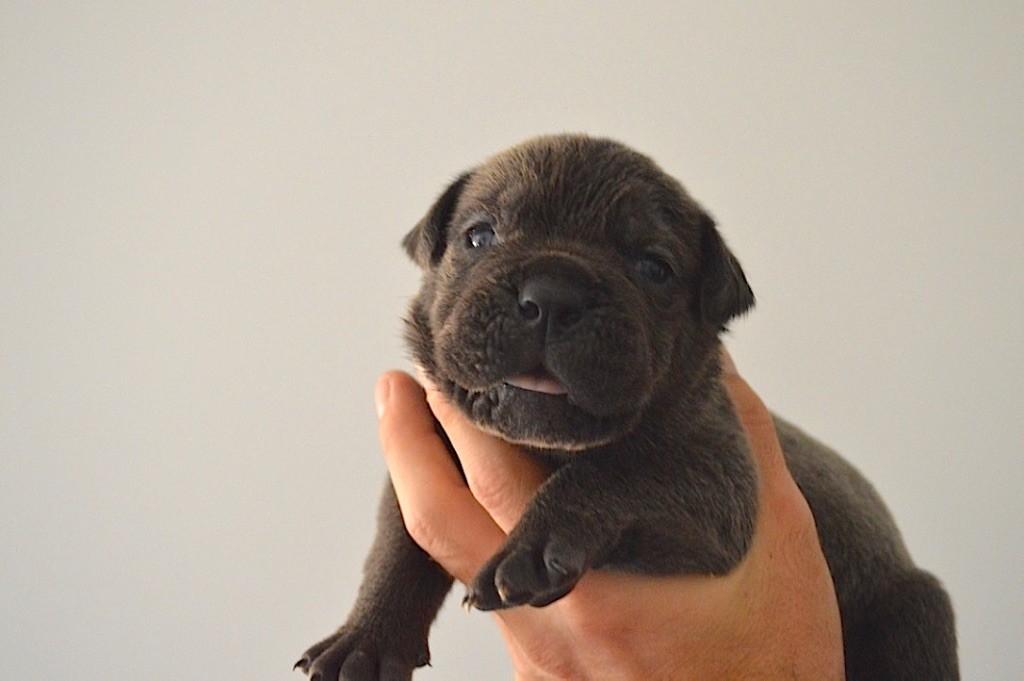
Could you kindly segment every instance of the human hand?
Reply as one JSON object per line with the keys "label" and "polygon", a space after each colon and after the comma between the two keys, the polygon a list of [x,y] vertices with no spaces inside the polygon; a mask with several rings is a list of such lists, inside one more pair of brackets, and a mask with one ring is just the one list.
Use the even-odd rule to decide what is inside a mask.
{"label": "human hand", "polygon": [[[751,445],[759,472],[759,515],[749,553],[733,571],[722,577],[693,576],[654,577],[597,571],[587,573],[568,596],[545,608],[519,607],[495,613],[519,679],[843,679],[843,657],[840,621],[832,580],[820,548],[810,510],[787,469],[769,412],[724,355],[722,376]],[[538,462],[517,447],[478,430],[433,387],[422,388],[409,375],[393,371],[381,377],[376,388],[381,441],[407,529],[416,542],[457,579],[467,584],[499,547],[548,473]],[[457,452],[469,485],[465,483],[434,430],[431,412],[439,419]]]}

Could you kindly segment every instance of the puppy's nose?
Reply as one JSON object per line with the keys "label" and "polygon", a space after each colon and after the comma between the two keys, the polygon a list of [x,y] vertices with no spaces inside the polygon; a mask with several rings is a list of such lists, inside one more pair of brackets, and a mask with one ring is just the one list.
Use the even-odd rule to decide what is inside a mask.
{"label": "puppy's nose", "polygon": [[545,273],[533,275],[524,282],[520,288],[518,303],[521,317],[529,326],[543,328],[548,336],[572,327],[581,319],[587,303],[584,287],[570,278]]}

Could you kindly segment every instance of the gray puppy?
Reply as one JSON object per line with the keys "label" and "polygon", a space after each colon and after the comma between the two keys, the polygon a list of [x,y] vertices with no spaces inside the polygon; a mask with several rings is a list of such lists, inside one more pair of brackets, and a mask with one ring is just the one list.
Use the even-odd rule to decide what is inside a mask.
{"label": "gray puppy", "polygon": [[[469,585],[465,602],[481,610],[546,605],[566,595],[586,570],[597,568],[657,575],[688,573],[723,575],[739,563],[751,543],[756,511],[756,469],[720,379],[719,335],[729,320],[751,308],[755,299],[737,260],[727,249],[708,214],[649,158],[609,140],[574,135],[536,138],[497,155],[455,180],[403,242],[409,254],[424,270],[423,286],[411,305],[407,335],[416,360],[449,398],[482,428],[529,449],[554,469],[498,552]],[[892,518],[869,483],[842,458],[783,420],[775,421],[790,470],[811,507],[839,599],[848,679],[958,679],[953,609],[936,578],[914,567]],[[307,651],[297,665],[316,679],[405,679],[428,661],[427,632],[453,580],[408,537],[390,483],[382,501],[377,532],[354,609],[340,630]]]}

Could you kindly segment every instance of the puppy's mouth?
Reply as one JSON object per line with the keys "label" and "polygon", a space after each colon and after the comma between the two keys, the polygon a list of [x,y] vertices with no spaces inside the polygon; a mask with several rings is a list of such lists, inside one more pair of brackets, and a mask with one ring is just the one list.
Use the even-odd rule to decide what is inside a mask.
{"label": "puppy's mouth", "polygon": [[510,376],[503,380],[505,384],[522,390],[550,395],[566,395],[569,391],[560,381],[544,368],[541,367],[533,371],[527,373]]}
{"label": "puppy's mouth", "polygon": [[[489,381],[479,380],[462,383],[449,377],[443,379],[449,388],[451,397],[478,426],[511,442],[541,449],[576,451],[605,444],[629,431],[642,413],[637,406],[644,395],[636,395],[630,403],[620,399],[609,402],[608,394],[599,378],[576,366],[549,368],[546,360],[521,362],[518,367],[509,367]],[[617,391],[631,395],[633,386],[626,384]],[[523,371],[532,364],[533,368]]]}

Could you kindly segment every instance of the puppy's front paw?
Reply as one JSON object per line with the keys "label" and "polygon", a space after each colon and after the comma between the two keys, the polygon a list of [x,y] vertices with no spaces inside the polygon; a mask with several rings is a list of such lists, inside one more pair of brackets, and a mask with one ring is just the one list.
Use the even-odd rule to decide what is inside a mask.
{"label": "puppy's front paw", "polygon": [[415,668],[429,664],[429,651],[424,643],[416,653],[402,652],[400,646],[388,645],[380,637],[358,627],[345,625],[336,633],[308,649],[293,668],[305,671],[311,681],[409,681]]}
{"label": "puppy's front paw", "polygon": [[501,551],[492,557],[470,584],[463,602],[465,606],[485,610],[495,610],[527,604],[537,607],[545,606],[563,597],[574,587],[588,566],[586,551],[566,541],[551,536],[540,542],[516,541],[511,539]]}

